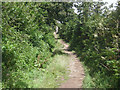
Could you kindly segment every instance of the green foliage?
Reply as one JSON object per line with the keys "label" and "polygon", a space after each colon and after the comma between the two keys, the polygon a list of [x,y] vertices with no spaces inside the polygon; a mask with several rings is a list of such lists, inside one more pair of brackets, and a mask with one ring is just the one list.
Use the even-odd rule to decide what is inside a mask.
{"label": "green foliage", "polygon": [[51,28],[55,25],[51,23],[51,25],[47,24],[46,18],[48,18],[48,13],[46,10],[42,9],[42,6],[40,6],[45,4],[39,3],[33,3],[35,2],[29,3],[21,3],[5,2],[7,3],[2,3],[2,18],[3,16],[2,25],[2,44],[3,42],[2,49],[2,57],[3,79],[3,87],[5,88],[14,87],[21,88],[30,86],[28,85],[27,85],[26,81],[29,76],[26,76],[28,75],[23,73],[28,72],[36,68],[46,68],[47,65],[50,60],[49,58],[51,57],[53,50],[53,49],[55,46],[55,41],[53,35],[53,28]]}
{"label": "green foliage", "polygon": [[[96,88],[105,87],[119,87],[120,83],[120,44],[120,24],[119,20],[120,10],[120,2],[118,2],[117,9],[112,11],[110,11],[107,7],[101,8],[105,4],[102,2],[98,2],[94,3],[90,2],[82,2],[75,6],[77,7],[79,14],[75,14],[72,8],[73,3],[53,3],[55,2],[49,3],[45,2],[41,3],[29,2],[30,3],[24,2],[19,3],[17,2],[6,2],[2,4],[2,43],[2,66],[3,74],[2,72],[3,81],[2,86],[5,88],[14,88],[12,87],[21,88],[26,88],[31,87],[30,82],[30,77],[33,77],[35,72],[42,68],[43,72],[47,70],[46,69],[51,60],[56,43],[54,39],[53,34],[56,24],[59,28],[59,34],[61,38],[70,43],[70,49],[75,50],[80,58],[84,63],[86,67],[88,72],[87,77],[84,82],[89,84],[83,85],[86,87],[98,87]],[[55,82],[54,83],[55,76],[59,76],[56,72],[49,73],[44,77],[48,77],[51,81],[53,77],[53,83],[49,86],[54,86]],[[58,70],[59,72],[64,71],[64,68],[60,68],[55,64],[54,64],[56,68],[53,68]],[[56,23],[60,20],[60,24]],[[51,69],[53,69],[52,67],[51,65]],[[42,74],[39,75],[42,76]]]}
{"label": "green foliage", "polygon": [[[98,87],[96,88],[105,87],[119,87],[120,83],[120,55],[119,51],[120,47],[119,44],[120,40],[119,37],[120,31],[119,26],[120,28],[119,21],[118,23],[120,9],[119,8],[119,2],[117,8],[117,9],[113,11],[110,11],[107,7],[101,8],[104,4],[105,3],[99,2],[94,3],[86,2],[82,2],[77,5],[76,6],[78,10],[79,14],[77,18],[75,14],[72,20],[70,19],[64,24],[59,25],[60,30],[59,33],[61,38],[70,43],[70,48],[75,50],[80,58],[80,60],[84,62],[85,66],[89,69],[88,79],[84,79],[87,80],[91,81],[90,82],[88,86],[91,87]],[[87,82],[89,81],[84,81]]]}

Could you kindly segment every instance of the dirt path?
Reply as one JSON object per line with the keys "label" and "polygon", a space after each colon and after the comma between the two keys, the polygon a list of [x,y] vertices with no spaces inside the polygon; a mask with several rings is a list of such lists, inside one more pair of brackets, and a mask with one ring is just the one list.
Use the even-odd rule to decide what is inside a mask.
{"label": "dirt path", "polygon": [[[83,67],[81,63],[77,57],[76,54],[72,53],[74,52],[68,51],[69,44],[68,46],[63,40],[60,40],[60,43],[64,45],[64,48],[62,48],[64,53],[66,53],[70,56],[68,57],[71,57],[69,64],[69,66],[68,70],[70,70],[69,79],[63,83],[61,84],[59,88],[82,88],[83,78],[84,80],[85,74],[84,76],[84,71]],[[55,34],[54,32],[55,38],[57,38],[56,32]]]}

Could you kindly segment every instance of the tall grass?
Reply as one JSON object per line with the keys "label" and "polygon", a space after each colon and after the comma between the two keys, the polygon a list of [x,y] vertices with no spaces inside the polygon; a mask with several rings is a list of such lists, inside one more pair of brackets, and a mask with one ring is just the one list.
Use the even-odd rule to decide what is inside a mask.
{"label": "tall grass", "polygon": [[[57,55],[52,58],[50,59],[53,59],[51,63],[46,67],[48,68],[42,69],[37,69],[37,70],[35,69],[30,72],[23,72],[24,74],[25,77],[26,75],[26,79],[23,81],[27,84],[27,88],[54,88],[59,87],[60,83],[65,82],[63,81],[67,79],[67,75],[68,73],[66,67],[67,66],[68,66],[69,57],[65,55]],[[18,86],[20,83],[19,81],[19,83]]]}

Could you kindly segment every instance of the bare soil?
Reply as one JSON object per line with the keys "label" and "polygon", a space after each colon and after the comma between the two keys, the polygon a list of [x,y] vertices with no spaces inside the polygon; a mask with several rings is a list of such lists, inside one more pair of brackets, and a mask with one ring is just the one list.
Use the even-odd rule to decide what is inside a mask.
{"label": "bare soil", "polygon": [[[68,69],[70,72],[69,77],[68,75],[69,79],[68,80],[61,84],[59,88],[82,88],[83,80],[85,76],[83,67],[79,59],[78,59],[76,54],[71,51],[68,50],[69,45],[68,45],[62,40],[60,40],[60,43],[64,45],[64,48],[62,48],[64,53],[68,54],[68,56],[72,59],[69,60],[69,64]],[[54,33],[56,39],[57,37],[57,36],[55,32]]]}

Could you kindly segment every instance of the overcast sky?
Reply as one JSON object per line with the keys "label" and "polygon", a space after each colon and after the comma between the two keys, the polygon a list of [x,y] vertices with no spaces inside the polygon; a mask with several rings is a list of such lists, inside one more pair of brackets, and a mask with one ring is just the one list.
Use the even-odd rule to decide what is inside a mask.
{"label": "overcast sky", "polygon": [[[113,2],[113,6],[116,6],[116,4],[118,0],[102,0],[103,2],[107,2],[109,3],[104,6],[108,6],[112,4]],[[73,7],[74,10],[75,8],[74,12],[77,13],[77,8]],[[100,0],[92,0],[96,2]],[[114,7],[113,9],[115,9]]]}
{"label": "overcast sky", "polygon": [[[113,3],[115,7],[115,2],[116,4],[118,0],[101,0],[104,2],[108,2],[108,5],[111,5]],[[97,0],[95,0],[95,1],[96,1]]]}

